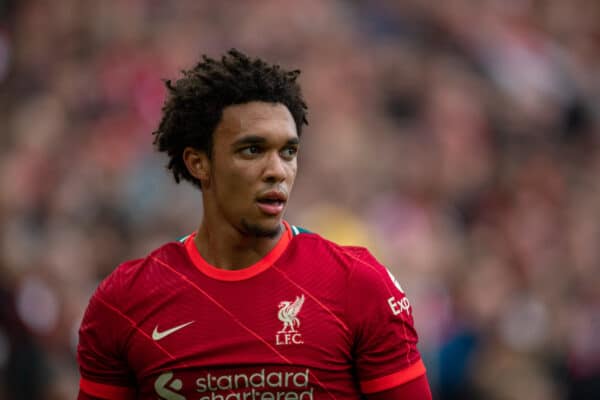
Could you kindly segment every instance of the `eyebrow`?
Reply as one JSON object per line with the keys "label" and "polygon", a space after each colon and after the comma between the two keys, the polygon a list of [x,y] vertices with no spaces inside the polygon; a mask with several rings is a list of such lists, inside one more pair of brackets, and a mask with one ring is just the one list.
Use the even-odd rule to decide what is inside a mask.
{"label": "eyebrow", "polygon": [[[232,146],[236,147],[241,145],[256,144],[263,144],[267,141],[264,137],[257,135],[249,135],[241,138],[235,141]],[[299,140],[298,136],[290,139],[286,143],[286,145],[295,145],[299,144]]]}

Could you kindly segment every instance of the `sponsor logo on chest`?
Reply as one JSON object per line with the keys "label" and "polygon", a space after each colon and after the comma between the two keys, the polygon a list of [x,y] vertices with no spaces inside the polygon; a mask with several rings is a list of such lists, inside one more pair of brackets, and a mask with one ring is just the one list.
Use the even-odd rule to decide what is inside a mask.
{"label": "sponsor logo on chest", "polygon": [[279,309],[277,315],[278,318],[283,324],[282,328],[275,334],[275,342],[277,346],[286,345],[297,345],[305,343],[299,330],[301,324],[299,314],[304,303],[305,298],[303,294],[296,297],[294,301],[281,301],[278,306]]}

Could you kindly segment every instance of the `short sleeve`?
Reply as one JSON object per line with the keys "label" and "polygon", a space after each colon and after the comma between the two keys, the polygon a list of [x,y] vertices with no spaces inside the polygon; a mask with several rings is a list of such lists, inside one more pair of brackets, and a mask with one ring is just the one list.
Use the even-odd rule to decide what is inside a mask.
{"label": "short sleeve", "polygon": [[354,332],[354,362],[361,390],[365,394],[373,393],[396,387],[419,377],[426,372],[417,347],[418,337],[414,326],[413,309],[402,287],[388,269],[378,263],[375,258],[364,249],[360,251],[355,251],[352,256],[355,262],[349,283],[350,291],[348,311]]}
{"label": "short sleeve", "polygon": [[129,321],[112,305],[103,298],[101,291],[97,290],[92,297],[85,312],[79,331],[79,340],[77,352],[77,356],[80,372],[80,392],[97,398],[122,400],[135,398],[135,381],[126,361],[123,349],[123,341],[130,329]]}

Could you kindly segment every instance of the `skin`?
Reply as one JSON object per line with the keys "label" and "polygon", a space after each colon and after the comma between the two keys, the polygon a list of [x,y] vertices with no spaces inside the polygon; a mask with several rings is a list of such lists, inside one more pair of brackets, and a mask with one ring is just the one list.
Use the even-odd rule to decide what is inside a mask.
{"label": "skin", "polygon": [[257,199],[274,190],[289,198],[297,172],[297,153],[299,140],[294,120],[287,107],[278,103],[251,102],[243,104],[229,106],[224,109],[222,117],[213,134],[213,146],[211,156],[202,151],[189,147],[184,150],[183,156],[185,164],[192,175],[202,182],[204,214],[194,242],[207,262],[219,268],[230,270],[245,268],[259,261],[276,245],[282,233],[283,211],[277,215],[270,215],[260,209]]}

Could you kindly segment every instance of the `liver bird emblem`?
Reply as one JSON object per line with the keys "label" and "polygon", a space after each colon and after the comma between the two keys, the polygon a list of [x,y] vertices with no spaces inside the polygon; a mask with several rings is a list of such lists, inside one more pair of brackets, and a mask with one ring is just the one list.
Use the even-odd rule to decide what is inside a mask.
{"label": "liver bird emblem", "polygon": [[291,332],[296,332],[296,328],[300,327],[300,321],[297,316],[301,309],[305,299],[303,294],[297,297],[293,302],[289,301],[281,301],[278,306],[279,307],[278,318],[283,323],[283,327],[278,333]]}

